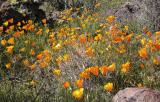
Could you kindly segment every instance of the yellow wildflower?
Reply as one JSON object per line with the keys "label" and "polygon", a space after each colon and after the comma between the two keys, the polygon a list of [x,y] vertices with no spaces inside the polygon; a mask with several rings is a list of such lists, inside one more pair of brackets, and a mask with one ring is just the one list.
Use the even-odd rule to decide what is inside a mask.
{"label": "yellow wildflower", "polygon": [[30,67],[32,71],[33,70],[36,68],[36,64],[32,64]]}
{"label": "yellow wildflower", "polygon": [[79,100],[83,97],[84,88],[79,88],[81,89],[77,89],[72,92],[72,96]]}
{"label": "yellow wildflower", "polygon": [[11,38],[7,41],[9,45],[10,44],[15,44],[14,39],[13,37]]}
{"label": "yellow wildflower", "polygon": [[143,87],[142,83],[138,83],[137,86],[139,87]]}
{"label": "yellow wildflower", "polygon": [[7,42],[5,39],[3,40],[1,40],[1,45],[5,46]]}
{"label": "yellow wildflower", "polygon": [[11,63],[8,63],[5,65],[6,69],[10,69],[11,65]]}
{"label": "yellow wildflower", "polygon": [[126,25],[124,28],[125,31],[128,31],[129,29],[128,25],[127,27]]}
{"label": "yellow wildflower", "polygon": [[52,72],[54,75],[59,76],[61,75],[61,70],[59,69],[56,69],[52,70]]}
{"label": "yellow wildflower", "polygon": [[109,92],[111,92],[113,89],[113,83],[110,82],[104,85],[104,89]]}
{"label": "yellow wildflower", "polygon": [[7,53],[12,54],[13,52],[13,50],[14,46],[10,46],[6,47],[7,51],[6,50]]}
{"label": "yellow wildflower", "polygon": [[99,35],[95,36],[94,40],[95,38],[95,41],[99,41],[102,40],[102,35],[101,34],[97,34]]}
{"label": "yellow wildflower", "polygon": [[141,44],[144,45],[146,44],[146,39],[144,38],[142,39],[141,40]]}
{"label": "yellow wildflower", "polygon": [[63,57],[64,61],[69,61],[71,59],[69,54],[65,54]]}
{"label": "yellow wildflower", "polygon": [[63,46],[59,43],[54,47],[52,48],[55,50],[60,50],[62,47]]}
{"label": "yellow wildflower", "polygon": [[22,62],[25,66],[29,66],[30,64],[29,60],[27,59],[23,60]]}
{"label": "yellow wildflower", "polygon": [[57,64],[60,65],[63,59],[62,56],[59,56],[56,60]]}
{"label": "yellow wildflower", "polygon": [[37,83],[35,80],[33,80],[29,83],[34,87],[35,87]]}
{"label": "yellow wildflower", "polygon": [[101,3],[96,3],[95,6],[95,8],[97,8],[101,6]]}
{"label": "yellow wildflower", "polygon": [[127,62],[123,64],[122,63],[122,67],[121,71],[124,73],[128,72],[130,68],[130,62],[129,61]]}
{"label": "yellow wildflower", "polygon": [[20,49],[20,52],[25,52],[26,50],[26,48],[24,47]]}
{"label": "yellow wildflower", "polygon": [[128,72],[126,68],[121,68],[121,72],[123,73],[127,73]]}
{"label": "yellow wildflower", "polygon": [[7,22],[9,21],[6,21],[2,24],[6,27],[7,27],[9,23]]}
{"label": "yellow wildflower", "polygon": [[92,48],[90,47],[86,49],[86,54],[91,57],[92,55],[93,57],[94,52]]}

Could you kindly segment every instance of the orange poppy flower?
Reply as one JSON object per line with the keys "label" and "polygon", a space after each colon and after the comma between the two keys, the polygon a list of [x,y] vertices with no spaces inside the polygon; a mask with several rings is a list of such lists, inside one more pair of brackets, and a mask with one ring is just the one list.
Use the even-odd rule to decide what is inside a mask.
{"label": "orange poppy flower", "polygon": [[86,79],[90,77],[90,76],[89,72],[83,71],[85,72],[82,72],[78,75],[82,78],[86,78]]}
{"label": "orange poppy flower", "polygon": [[15,44],[14,39],[13,37],[11,38],[7,41],[9,45],[10,44]]}
{"label": "orange poppy flower", "polygon": [[78,88],[82,88],[83,86],[83,81],[84,83],[83,79],[79,79],[81,80],[76,80],[76,82],[75,83]]}
{"label": "orange poppy flower", "polygon": [[21,32],[18,31],[14,33],[13,36],[13,37],[17,38],[20,37],[21,33]]}
{"label": "orange poppy flower", "polygon": [[91,73],[96,76],[100,75],[99,74],[99,70],[98,66],[94,66],[96,67],[91,67],[90,69],[90,73]]}
{"label": "orange poppy flower", "polygon": [[1,40],[1,45],[5,46],[7,43],[8,42],[4,39],[5,40]]}
{"label": "orange poppy flower", "polygon": [[152,36],[152,34],[149,30],[146,34],[150,37]]}
{"label": "orange poppy flower", "polygon": [[26,66],[30,66],[30,63],[28,59],[26,59],[21,62]]}
{"label": "orange poppy flower", "polygon": [[108,67],[106,66],[102,66],[101,65],[100,70],[103,76],[104,75],[105,76],[108,71]]}
{"label": "orange poppy flower", "polygon": [[128,34],[130,35],[125,36],[125,38],[124,39],[129,42],[130,42],[133,35],[134,34]]}
{"label": "orange poppy flower", "polygon": [[130,68],[130,62],[125,62],[127,63],[122,64],[122,69],[120,70],[124,73],[128,72]]}
{"label": "orange poppy flower", "polygon": [[142,62],[140,65],[141,70],[142,69],[146,68],[145,67],[145,66]]}
{"label": "orange poppy flower", "polygon": [[140,57],[144,58],[148,58],[148,54],[146,48],[141,48],[138,52]]}
{"label": "orange poppy flower", "polygon": [[87,41],[87,40],[86,36],[82,35],[80,37],[80,43],[86,43]]}
{"label": "orange poppy flower", "polygon": [[65,81],[63,85],[65,89],[66,87],[66,89],[70,87],[70,84],[67,80],[66,83]]}
{"label": "orange poppy flower", "polygon": [[0,26],[0,31],[3,31],[3,26]]}
{"label": "orange poppy flower", "polygon": [[154,34],[156,34],[156,36],[160,36],[160,31],[158,31]]}
{"label": "orange poppy flower", "polygon": [[12,31],[14,30],[14,25],[10,26],[9,25],[9,30]]}
{"label": "orange poppy flower", "polygon": [[35,55],[35,51],[32,49],[31,48],[30,55],[34,56]]}
{"label": "orange poppy flower", "polygon": [[117,50],[118,53],[122,54],[126,52],[126,48],[125,45],[120,45],[118,49]]}
{"label": "orange poppy flower", "polygon": [[113,63],[109,66],[108,67],[108,71],[114,72],[116,67],[116,65],[117,64]]}
{"label": "orange poppy flower", "polygon": [[42,23],[45,24],[46,24],[47,20],[46,19],[42,19]]}
{"label": "orange poppy flower", "polygon": [[115,16],[108,16],[106,19],[107,22],[112,23],[115,21]]}
{"label": "orange poppy flower", "polygon": [[154,44],[155,48],[158,50],[160,50],[160,44],[156,43],[158,44]]}
{"label": "orange poppy flower", "polygon": [[37,33],[35,34],[40,35],[41,35],[43,30],[44,29],[39,29]]}
{"label": "orange poppy flower", "polygon": [[94,52],[92,48],[90,47],[86,49],[86,54],[91,57],[92,55],[93,57]]}
{"label": "orange poppy flower", "polygon": [[32,64],[30,67],[31,70],[34,70],[36,68],[36,64]]}
{"label": "orange poppy flower", "polygon": [[6,52],[10,54],[14,53],[13,52],[14,46],[10,46],[6,47],[7,51]]}
{"label": "orange poppy flower", "polygon": [[12,24],[13,22],[13,18],[12,18],[7,21]]}
{"label": "orange poppy flower", "polygon": [[160,60],[157,59],[159,58],[155,58],[154,57],[153,62],[155,65],[160,65]]}
{"label": "orange poppy flower", "polygon": [[49,65],[47,64],[49,63],[43,62],[40,63],[40,68],[44,69],[45,68]]}
{"label": "orange poppy flower", "polygon": [[43,58],[43,54],[41,53],[37,55],[37,59],[40,60]]}
{"label": "orange poppy flower", "polygon": [[114,43],[118,43],[122,42],[122,38],[120,37],[114,37],[113,40]]}
{"label": "orange poppy flower", "polygon": [[5,65],[6,69],[10,69],[11,67],[11,63],[8,63]]}
{"label": "orange poppy flower", "polygon": [[18,21],[17,26],[21,26],[21,22],[19,22]]}

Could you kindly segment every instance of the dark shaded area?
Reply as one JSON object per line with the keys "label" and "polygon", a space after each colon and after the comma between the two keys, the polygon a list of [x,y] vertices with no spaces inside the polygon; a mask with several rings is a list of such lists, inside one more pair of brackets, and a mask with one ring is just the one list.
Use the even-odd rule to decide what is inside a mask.
{"label": "dark shaded area", "polygon": [[[39,6],[43,3],[31,2],[20,3],[15,5],[10,5],[10,3],[6,2],[2,2],[1,0],[0,5],[0,26],[2,26],[5,21],[12,18],[14,19],[14,21],[12,25],[16,25],[19,22],[24,21],[22,20],[26,21],[30,19],[34,20],[36,22],[41,22],[41,20],[46,18],[46,15],[44,11],[40,9],[39,10]],[[23,6],[25,10],[26,10],[30,11],[28,12],[24,14],[23,14],[19,12],[15,9],[18,6]],[[9,24],[7,28],[4,28],[4,32],[9,26],[12,26]]]}

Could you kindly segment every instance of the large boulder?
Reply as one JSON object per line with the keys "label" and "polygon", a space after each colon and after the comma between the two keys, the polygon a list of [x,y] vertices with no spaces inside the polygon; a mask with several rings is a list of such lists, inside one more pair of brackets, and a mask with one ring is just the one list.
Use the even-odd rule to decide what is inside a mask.
{"label": "large boulder", "polygon": [[[27,20],[28,18],[23,16],[23,14],[22,14],[13,8],[11,4],[8,2],[1,2],[0,5],[0,26],[2,26],[3,22],[4,22],[9,19],[13,18],[14,20],[13,25],[14,23],[14,25],[18,23],[16,22],[19,22],[23,20]],[[6,26],[4,29],[4,32],[7,28]],[[8,27],[12,25],[13,24],[9,24]]]}
{"label": "large boulder", "polygon": [[126,23],[131,21],[136,20],[143,25],[147,25],[151,26],[153,30],[160,30],[160,0],[133,0],[129,2],[127,2],[119,8],[116,11],[115,9],[114,15],[116,15],[119,20],[121,20]]}
{"label": "large boulder", "polygon": [[146,88],[125,88],[127,89],[121,90],[113,97],[113,102],[160,102],[160,92]]}
{"label": "large boulder", "polygon": [[[35,21],[36,21],[40,22],[41,20],[46,18],[46,15],[44,11],[40,9],[39,10],[39,5],[40,7],[41,3],[33,2],[26,2],[22,3],[22,2],[14,4],[9,3],[11,2],[3,1],[5,2],[0,2],[0,25],[1,27],[2,23],[9,19],[13,18],[14,20],[13,25],[16,24],[18,23],[16,22],[21,22],[23,20],[35,19]],[[22,7],[22,10],[20,11],[19,12],[16,8],[20,7],[18,6]],[[24,12],[21,12],[22,11]]]}

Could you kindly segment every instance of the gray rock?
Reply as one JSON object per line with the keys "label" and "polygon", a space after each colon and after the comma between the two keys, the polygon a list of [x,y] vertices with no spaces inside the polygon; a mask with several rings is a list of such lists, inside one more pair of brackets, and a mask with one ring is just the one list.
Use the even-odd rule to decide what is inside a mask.
{"label": "gray rock", "polygon": [[2,2],[1,0],[0,5],[0,12],[2,12],[11,8],[11,4],[8,2]]}
{"label": "gray rock", "polygon": [[140,10],[140,6],[138,4],[130,2],[126,2],[125,4],[121,6],[121,8],[116,11],[115,10],[115,14],[118,20],[119,19],[123,20],[123,22],[126,21],[127,22],[131,20],[136,16],[137,16],[138,13],[139,15]]}
{"label": "gray rock", "polygon": [[131,2],[127,2],[119,8],[116,11],[115,9],[114,16],[115,14],[118,19],[118,20],[122,20],[122,22],[126,23],[132,21],[132,20],[136,20],[143,25],[148,25],[152,26],[152,29],[155,30],[160,30],[160,0],[132,0]]}
{"label": "gray rock", "polygon": [[121,90],[113,97],[113,102],[160,102],[160,92],[146,88],[125,88],[127,89]]}

